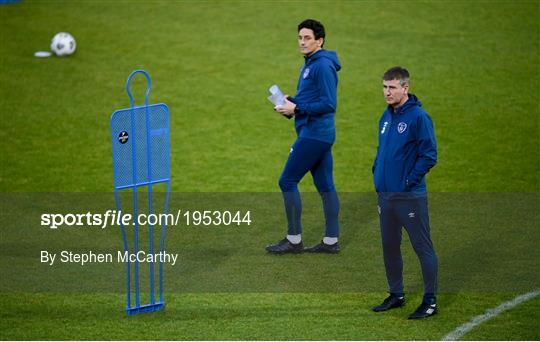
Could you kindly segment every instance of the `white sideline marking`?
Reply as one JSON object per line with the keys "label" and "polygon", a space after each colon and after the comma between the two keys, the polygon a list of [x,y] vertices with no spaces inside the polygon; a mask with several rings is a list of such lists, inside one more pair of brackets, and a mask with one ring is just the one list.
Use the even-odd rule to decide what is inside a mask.
{"label": "white sideline marking", "polygon": [[493,309],[489,309],[483,314],[475,317],[467,323],[463,324],[447,335],[441,341],[455,341],[474,328],[484,322],[492,318],[497,316],[503,312],[512,308],[524,302],[534,298],[540,294],[540,288],[525,294],[519,296],[509,301],[503,303]]}

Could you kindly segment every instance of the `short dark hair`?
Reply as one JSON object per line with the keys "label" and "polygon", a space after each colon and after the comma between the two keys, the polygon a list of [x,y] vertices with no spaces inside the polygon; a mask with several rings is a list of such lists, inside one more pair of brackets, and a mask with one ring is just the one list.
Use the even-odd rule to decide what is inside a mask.
{"label": "short dark hair", "polygon": [[310,29],[313,31],[315,39],[317,40],[321,38],[323,38],[324,40],[322,45],[324,45],[325,40],[325,29],[322,23],[314,19],[306,19],[298,25],[298,33],[302,28]]}
{"label": "short dark hair", "polygon": [[383,78],[384,81],[397,80],[401,81],[400,82],[401,86],[408,85],[410,76],[408,70],[404,68],[399,66],[396,66],[389,69],[384,73]]}

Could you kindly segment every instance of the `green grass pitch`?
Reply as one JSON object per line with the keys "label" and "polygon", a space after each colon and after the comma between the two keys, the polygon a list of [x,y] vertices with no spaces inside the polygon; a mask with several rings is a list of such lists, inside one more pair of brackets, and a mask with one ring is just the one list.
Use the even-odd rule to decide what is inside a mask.
{"label": "green grass pitch", "polygon": [[[536,1],[426,1],[420,2],[370,1],[284,2],[262,1],[26,1],[0,6],[0,278],[0,340],[143,339],[180,340],[437,340],[484,311],[540,286],[539,274],[540,132],[540,3]],[[45,266],[38,262],[40,249],[67,249],[112,251],[121,248],[120,234],[114,229],[77,228],[50,230],[39,226],[39,215],[52,208],[77,211],[113,209],[109,116],[114,110],[130,106],[123,84],[130,72],[141,67],[150,73],[153,83],[149,101],[167,103],[171,112],[171,160],[173,208],[228,205],[253,210],[254,226],[171,229],[167,239],[168,247],[180,253],[180,265],[165,267],[165,311],[128,318],[124,312],[124,269],[122,264]],[[428,175],[433,239],[440,259],[440,315],[414,323],[404,318],[421,301],[422,285],[418,262],[405,235],[403,247],[408,304],[406,308],[375,315],[369,309],[387,295],[371,172],[377,141],[377,123],[383,108],[381,73],[393,65],[407,66],[412,76],[411,91],[418,96],[434,120],[440,162]],[[305,18],[319,18],[327,28],[325,48],[337,51],[343,65],[338,87],[337,140],[334,149],[336,187],[341,194],[342,254],[335,256],[306,255],[275,257],[264,254],[263,246],[282,237],[285,225],[277,180],[295,136],[291,122],[276,115],[267,99],[269,85],[278,84],[287,94],[293,94],[302,60],[296,46],[296,25]],[[462,338],[477,340],[539,340],[540,298],[535,298],[475,328]],[[322,212],[309,175],[300,185],[305,195],[304,237],[307,243],[317,242],[322,232]],[[34,51],[49,49],[50,39],[59,31],[71,32],[77,40],[77,53],[68,57],[35,58]],[[136,79],[132,88],[137,102],[141,104],[145,83]]]}

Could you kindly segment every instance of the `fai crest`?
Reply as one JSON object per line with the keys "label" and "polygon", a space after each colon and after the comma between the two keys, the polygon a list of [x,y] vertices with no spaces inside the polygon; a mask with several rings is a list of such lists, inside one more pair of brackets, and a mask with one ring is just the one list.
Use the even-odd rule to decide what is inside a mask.
{"label": "fai crest", "polygon": [[304,70],[303,77],[303,79],[306,79],[308,77],[310,70],[311,69],[307,68]]}
{"label": "fai crest", "polygon": [[400,134],[404,132],[407,128],[407,124],[403,122],[400,122],[398,125],[397,129]]}

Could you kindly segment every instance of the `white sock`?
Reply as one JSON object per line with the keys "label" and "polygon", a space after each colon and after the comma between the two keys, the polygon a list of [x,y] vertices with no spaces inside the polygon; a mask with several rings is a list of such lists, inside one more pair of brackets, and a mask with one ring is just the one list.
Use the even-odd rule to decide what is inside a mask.
{"label": "white sock", "polygon": [[301,242],[301,234],[296,234],[298,235],[287,235],[286,238],[293,244],[297,244]]}
{"label": "white sock", "polygon": [[336,237],[324,237],[323,239],[323,243],[327,245],[332,245],[338,242],[338,238]]}

